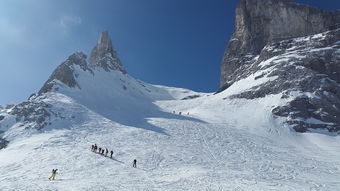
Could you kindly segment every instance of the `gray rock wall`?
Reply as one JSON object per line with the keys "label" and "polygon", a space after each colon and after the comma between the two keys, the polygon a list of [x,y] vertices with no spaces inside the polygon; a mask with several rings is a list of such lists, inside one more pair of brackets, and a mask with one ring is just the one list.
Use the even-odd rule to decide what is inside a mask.
{"label": "gray rock wall", "polygon": [[326,31],[335,29],[340,27],[340,11],[325,11],[315,8],[295,3],[291,0],[241,0],[236,10],[235,31],[227,46],[221,66],[220,87],[225,88],[232,84],[235,80],[234,72],[243,65],[246,64],[243,57],[247,55],[255,55],[259,54],[263,47],[269,43],[297,37],[301,37]]}

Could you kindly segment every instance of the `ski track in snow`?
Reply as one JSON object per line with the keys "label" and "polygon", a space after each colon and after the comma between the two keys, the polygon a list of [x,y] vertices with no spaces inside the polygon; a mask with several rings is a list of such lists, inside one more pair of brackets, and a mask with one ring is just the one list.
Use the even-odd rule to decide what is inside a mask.
{"label": "ski track in snow", "polygon": [[[62,95],[57,95],[49,102],[55,102],[66,115],[76,114],[78,119],[64,123],[55,122],[52,126],[40,132],[33,132],[30,136],[20,137],[11,142],[7,148],[0,150],[0,190],[146,190],[229,190],[234,191],[267,190],[331,191],[340,190],[340,162],[339,137],[313,133],[300,134],[290,131],[287,127],[283,127],[267,113],[277,99],[274,95],[263,100],[251,101],[222,99],[228,96],[224,94],[219,95],[201,94],[200,98],[185,101],[178,98],[192,95],[192,91],[158,86],[152,88],[164,89],[177,97],[173,100],[162,99],[153,103],[163,115],[151,115],[131,116],[143,118],[149,124],[162,130],[153,130],[143,126],[123,125],[101,115]],[[90,151],[90,146],[95,143],[100,147],[115,151],[113,160]],[[52,168],[59,168],[55,181],[48,180]],[[175,110],[184,112],[182,116],[171,114]],[[137,159],[137,168],[132,168],[132,159]]]}
{"label": "ski track in snow", "polygon": [[[138,129],[131,129],[127,127],[119,127],[108,122],[100,123],[95,122],[71,129],[46,140],[29,153],[22,162],[12,165],[2,166],[1,171],[6,173],[0,177],[2,190],[41,190],[162,190],[196,190],[201,188],[207,190],[334,190],[338,188],[339,168],[329,168],[335,165],[330,162],[325,162],[311,156],[307,158],[290,146],[286,145],[280,145],[273,140],[251,134],[224,126],[186,121],[155,119],[153,122],[166,129],[170,136]],[[89,151],[90,143],[96,143],[114,150],[114,161]],[[55,167],[61,169],[54,183],[47,180],[50,170]],[[138,169],[131,168],[133,158],[138,158]],[[338,162],[336,166],[340,166]]]}

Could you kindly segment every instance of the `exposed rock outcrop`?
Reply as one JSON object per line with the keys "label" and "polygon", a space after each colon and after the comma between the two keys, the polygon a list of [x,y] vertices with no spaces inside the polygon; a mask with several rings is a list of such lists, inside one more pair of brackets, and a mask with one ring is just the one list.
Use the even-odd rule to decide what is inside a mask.
{"label": "exposed rock outcrop", "polygon": [[221,71],[221,91],[236,82],[255,74],[254,81],[263,80],[264,82],[236,95],[230,97],[252,99],[264,97],[270,94],[282,94],[282,99],[290,99],[287,103],[275,107],[272,111],[274,115],[286,118],[286,122],[299,132],[304,132],[311,128],[322,128],[332,131],[340,131],[340,85],[340,11],[324,11],[311,7],[297,4],[290,0],[241,0],[236,12],[236,28],[232,38],[229,43],[223,59]]}
{"label": "exposed rock outcrop", "polygon": [[223,89],[234,83],[237,77],[234,72],[247,63],[247,58],[244,56],[258,55],[261,51],[263,47],[270,43],[292,38],[306,36],[332,30],[340,27],[340,11],[325,11],[312,7],[298,4],[290,0],[241,0],[236,10],[235,32],[234,32],[225,52],[221,67],[220,87]]}
{"label": "exposed rock outcrop", "polygon": [[53,80],[58,80],[63,83],[69,87],[76,87],[80,88],[76,81],[76,74],[74,74],[74,66],[78,66],[85,71],[87,71],[87,70],[92,73],[92,71],[90,67],[88,67],[85,54],[80,52],[81,53],[75,53],[70,56],[67,60],[57,67],[49,78],[45,83],[41,89],[40,88],[39,94],[45,93],[52,90],[56,82]]}
{"label": "exposed rock outcrop", "polygon": [[52,106],[42,101],[38,101],[34,100],[35,101],[27,101],[22,103],[15,106],[11,112],[8,113],[11,115],[15,115],[16,117],[16,122],[19,123],[26,124],[26,128],[29,128],[40,129],[44,127],[49,124],[48,120],[51,116],[51,112],[49,110]]}
{"label": "exposed rock outcrop", "polygon": [[6,147],[9,142],[4,139],[0,138],[0,150]]}
{"label": "exposed rock outcrop", "polygon": [[263,49],[258,59],[246,68],[246,72],[239,71],[240,78],[247,77],[254,72],[262,74],[254,77],[254,81],[263,78],[275,78],[232,97],[251,99],[262,97],[271,94],[277,94],[282,93],[282,99],[293,98],[287,104],[279,106],[273,109],[273,114],[287,118],[287,123],[291,124],[296,131],[303,132],[308,130],[308,128],[325,128],[331,131],[340,131],[340,94],[340,33],[340,29],[306,37],[288,40],[270,44]]}

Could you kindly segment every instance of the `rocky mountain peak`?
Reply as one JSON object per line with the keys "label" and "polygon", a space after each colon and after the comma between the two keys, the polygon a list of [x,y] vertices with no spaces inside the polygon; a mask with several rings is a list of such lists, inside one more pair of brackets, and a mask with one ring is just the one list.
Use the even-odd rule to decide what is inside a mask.
{"label": "rocky mountain peak", "polygon": [[72,88],[76,87],[80,88],[76,81],[77,75],[74,71],[78,67],[84,71],[87,71],[93,74],[93,70],[97,67],[103,68],[105,71],[109,71],[116,70],[121,72],[125,75],[127,73],[123,67],[118,57],[116,52],[113,47],[108,31],[103,31],[100,35],[96,45],[91,52],[91,56],[88,63],[87,57],[84,53],[80,52],[75,53],[69,56],[66,61],[65,61],[57,67],[49,78],[45,83],[38,93],[39,94],[45,93],[50,91],[56,88],[56,80],[63,83],[67,86]]}
{"label": "rocky mountain peak", "polygon": [[116,52],[113,47],[111,39],[110,39],[108,31],[103,31],[100,35],[96,45],[92,50],[89,62],[90,64],[91,65],[103,67],[106,71],[113,70],[118,70],[122,72],[123,73],[127,73],[118,57]]}
{"label": "rocky mountain peak", "polygon": [[45,83],[38,93],[39,94],[45,93],[48,92],[54,88],[55,82],[54,80],[58,80],[69,87],[79,87],[79,86],[76,81],[74,73],[74,66],[78,66],[83,70],[92,72],[91,68],[89,68],[86,60],[87,56],[83,53],[82,52],[78,52],[69,56],[67,60],[57,67],[46,82]]}
{"label": "rocky mountain peak", "polygon": [[[114,52],[111,39],[110,39],[108,31],[103,31],[100,35],[99,37],[95,48],[98,50],[101,55],[98,56],[102,56],[107,53],[111,54],[111,56],[114,56]],[[91,64],[96,64],[93,62],[91,62]],[[93,61],[95,61],[94,59]]]}

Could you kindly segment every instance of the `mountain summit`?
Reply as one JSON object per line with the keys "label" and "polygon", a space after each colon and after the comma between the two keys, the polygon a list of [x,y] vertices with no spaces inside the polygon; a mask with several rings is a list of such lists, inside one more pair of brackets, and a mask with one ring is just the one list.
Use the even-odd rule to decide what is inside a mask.
{"label": "mountain summit", "polygon": [[[97,87],[105,87],[111,90],[118,87],[127,89],[128,85],[124,85],[122,81],[111,81],[117,78],[123,79],[128,78],[127,73],[120,61],[109,37],[108,30],[101,33],[96,45],[93,49],[91,53],[90,61],[88,63],[86,54],[79,52],[74,53],[56,68],[42,87],[37,94],[32,94],[27,101],[21,103],[14,106],[10,110],[9,114],[16,116],[16,123],[29,129],[41,129],[51,124],[51,117],[53,116],[62,119],[57,114],[52,111],[53,106],[54,105],[42,100],[47,97],[53,98],[55,93],[63,93],[69,96],[74,95],[73,92],[78,92],[77,95],[82,98],[87,98],[85,105],[94,101],[93,99],[100,92],[100,96],[98,95],[98,100],[112,99],[112,92],[107,93],[109,94],[105,97],[104,90]],[[110,107],[110,104],[105,104],[105,106]],[[106,76],[105,80],[102,76]],[[96,105],[100,105],[98,102]]]}
{"label": "mountain summit", "polygon": [[89,61],[91,65],[99,66],[104,68],[106,70],[118,70],[122,72],[123,73],[127,73],[118,57],[116,52],[113,47],[111,39],[110,39],[108,31],[103,31],[100,35],[99,40],[98,38],[97,44],[92,50],[90,59]]}
{"label": "mountain summit", "polygon": [[56,84],[56,79],[69,87],[80,87],[76,80],[78,74],[74,73],[75,67],[80,67],[83,71],[88,71],[93,74],[93,70],[98,67],[103,69],[108,72],[114,70],[122,72],[123,74],[127,74],[127,73],[118,57],[116,52],[113,47],[108,31],[103,31],[100,35],[96,45],[91,52],[90,63],[87,62],[87,57],[84,53],[80,52],[75,53],[68,57],[68,59],[58,66],[41,89],[39,92],[39,94],[46,92],[52,89],[53,85]]}

